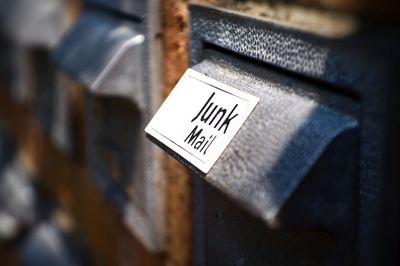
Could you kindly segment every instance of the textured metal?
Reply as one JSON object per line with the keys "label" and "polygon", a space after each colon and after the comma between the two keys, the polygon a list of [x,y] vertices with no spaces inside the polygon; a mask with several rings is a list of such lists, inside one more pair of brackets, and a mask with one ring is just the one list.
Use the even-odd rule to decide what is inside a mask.
{"label": "textured metal", "polygon": [[[296,81],[284,81],[282,76],[267,75],[263,78],[246,75],[223,65],[206,60],[195,66],[195,69],[226,84],[233,86],[260,98],[259,104],[212,169],[205,178],[224,191],[251,209],[259,216],[265,219],[268,223],[273,224],[277,214],[290,196],[296,189],[321,155],[332,141],[346,131],[356,128],[358,124],[354,118],[335,111],[306,97],[289,92],[290,88]],[[296,87],[300,87],[304,84],[296,84]]]}
{"label": "textured metal", "polygon": [[[317,114],[320,108],[326,105],[345,117],[349,115],[358,122],[359,133],[349,131],[338,139],[331,135],[332,146],[326,148],[327,153],[343,149],[341,153],[346,156],[351,155],[348,164],[355,168],[345,173],[353,181],[346,184],[344,177],[341,182],[346,193],[339,193],[340,189],[332,187],[331,191],[337,190],[337,197],[354,202],[344,208],[351,211],[353,220],[357,217],[356,231],[350,226],[345,230],[349,238],[358,234],[358,259],[362,265],[374,265],[378,259],[378,252],[366,252],[373,249],[377,250],[381,212],[384,165],[385,143],[390,140],[385,139],[385,114],[391,110],[387,103],[389,92],[397,87],[399,77],[395,73],[398,66],[399,29],[395,27],[384,27],[363,23],[358,30],[347,36],[336,38],[325,37],[308,31],[295,29],[275,22],[251,17],[231,11],[192,4],[190,8],[191,20],[191,33],[190,42],[191,65],[202,72],[230,85],[259,95],[265,86],[271,87],[266,95],[275,95],[275,101],[268,101],[270,108],[287,102],[287,97],[303,97],[311,92],[312,100],[318,107],[313,115],[317,120],[328,117]],[[259,123],[249,123],[253,127],[246,127],[236,136],[243,141],[234,140],[209,175],[205,177],[213,185],[219,188],[237,201],[240,194],[247,195],[249,199],[240,199],[241,206],[251,210],[253,214],[260,214],[261,206],[281,206],[271,204],[277,195],[278,203],[288,194],[280,185],[295,188],[295,184],[281,180],[277,183],[259,184],[247,191],[249,183],[253,180],[260,180],[259,173],[269,176],[270,172],[261,170],[252,176],[248,174],[245,186],[239,185],[242,173],[233,171],[234,167],[246,169],[267,169],[268,162],[248,155],[264,146],[270,141],[282,137],[275,131],[270,132],[262,131],[269,122],[274,123],[270,112],[257,116],[257,109],[253,115],[259,117]],[[287,216],[299,198],[298,206],[307,202],[321,202],[316,198],[310,197],[308,201],[302,201],[301,184],[288,200],[290,208],[283,207],[278,221],[287,220],[308,220],[310,226],[313,219],[308,219],[307,214],[300,212]],[[310,176],[322,170],[316,161],[312,162],[313,155],[297,153],[305,161],[297,168],[300,172],[308,163],[315,164]],[[310,187],[308,194],[321,188],[317,183],[308,183],[308,175],[302,182]],[[199,212],[210,214],[218,209],[211,205],[199,207]],[[207,236],[218,232],[218,228],[211,223],[205,225]],[[230,172],[224,170],[223,162],[233,161],[236,157],[236,165],[232,166]],[[297,143],[296,137],[302,137],[301,133],[293,138],[285,151],[297,152],[290,146]],[[217,242],[212,236],[211,240],[203,239],[206,254],[212,250],[207,248],[210,243]],[[209,50],[219,51],[223,55],[210,60]],[[281,165],[279,160],[275,169],[292,169],[290,164]],[[334,166],[337,162],[337,156],[322,155],[322,158],[332,160]],[[298,79],[302,79],[311,86],[302,90]],[[241,62],[248,62],[258,67],[253,73],[249,73],[249,65]],[[294,153],[283,153],[282,163]],[[274,93],[276,89],[290,92],[286,95],[282,94]],[[284,112],[271,113],[279,117],[289,110],[285,108]],[[204,192],[207,198],[224,201]],[[230,228],[235,223],[224,220],[225,225]],[[241,252],[247,250],[251,244],[243,244]],[[283,125],[290,123],[292,115],[283,121]],[[265,153],[277,154],[275,150],[265,149]],[[309,144],[314,146],[317,140],[311,137]],[[333,105],[327,104],[326,99],[335,99]],[[268,191],[273,197],[259,196]],[[329,128],[320,124],[314,130]],[[239,156],[238,150],[245,152],[246,156]],[[245,139],[246,129],[252,131]],[[284,136],[284,129],[290,130],[290,126],[281,128]],[[314,229],[322,229],[318,222]],[[323,193],[318,199],[326,199]],[[296,115],[301,115],[303,106]],[[246,219],[235,216],[231,219]],[[222,232],[215,237],[224,237]],[[209,256],[217,257],[212,251]],[[340,206],[347,206],[343,200]],[[279,137],[270,137],[276,133]],[[346,141],[350,141],[346,150]],[[195,188],[202,191],[207,188]],[[350,208],[357,201],[356,207]],[[266,134],[264,138],[257,136]],[[272,217],[264,214],[264,218]],[[301,105],[301,101],[295,103]]]}

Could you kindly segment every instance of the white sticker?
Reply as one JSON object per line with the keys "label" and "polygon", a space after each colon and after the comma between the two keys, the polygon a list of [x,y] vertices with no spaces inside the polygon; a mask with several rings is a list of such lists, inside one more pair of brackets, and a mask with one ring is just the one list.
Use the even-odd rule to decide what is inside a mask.
{"label": "white sticker", "polygon": [[181,156],[204,173],[208,173],[211,168],[230,142],[251,113],[260,99],[204,75],[192,69],[188,69],[147,126],[145,130],[146,132]]}

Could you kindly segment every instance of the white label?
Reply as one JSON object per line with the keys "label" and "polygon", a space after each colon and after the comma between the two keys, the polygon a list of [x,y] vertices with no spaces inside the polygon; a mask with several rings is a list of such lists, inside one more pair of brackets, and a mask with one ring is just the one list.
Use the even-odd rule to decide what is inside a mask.
{"label": "white label", "polygon": [[191,69],[188,69],[145,129],[146,132],[181,156],[204,173],[208,173],[211,168],[233,138],[260,100],[256,97],[248,94],[217,81]]}

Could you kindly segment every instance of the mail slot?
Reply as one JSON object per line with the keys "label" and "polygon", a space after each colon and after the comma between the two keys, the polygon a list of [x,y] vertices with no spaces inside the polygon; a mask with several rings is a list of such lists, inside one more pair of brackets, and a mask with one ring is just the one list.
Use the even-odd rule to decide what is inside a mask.
{"label": "mail slot", "polygon": [[[78,20],[64,36],[54,51],[53,57],[62,70],[85,88],[85,128],[87,161],[92,177],[105,197],[113,204],[125,222],[149,250],[156,252],[161,251],[163,238],[162,221],[163,214],[161,202],[164,189],[159,184],[160,173],[158,169],[160,161],[159,152],[146,139],[143,133],[144,126],[158,100],[160,90],[156,90],[154,81],[159,73],[149,71],[158,59],[154,56],[156,47],[152,45],[152,31],[144,24],[151,21],[140,21],[130,14],[122,15],[114,10],[114,4],[119,6],[119,2],[91,1]],[[137,10],[144,4],[141,0]]]}

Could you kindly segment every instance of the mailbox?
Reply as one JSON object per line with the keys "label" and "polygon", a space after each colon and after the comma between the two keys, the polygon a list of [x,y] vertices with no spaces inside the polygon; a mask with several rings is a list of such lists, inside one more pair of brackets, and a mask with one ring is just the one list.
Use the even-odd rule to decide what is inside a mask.
{"label": "mailbox", "polygon": [[[138,19],[138,11],[147,9],[151,1],[88,1],[87,6],[80,18],[63,37],[53,54],[55,60],[62,70],[86,88],[85,99],[85,124],[87,160],[91,174],[105,197],[116,206],[124,221],[149,250],[156,252],[161,251],[163,239],[163,213],[162,206],[163,188],[160,176],[160,154],[143,135],[144,126],[161,97],[158,80],[157,61],[157,45],[155,45],[155,21],[146,15],[146,20]],[[140,16],[148,12],[140,12]]]}
{"label": "mailbox", "polygon": [[[398,66],[393,52],[399,43],[398,30],[356,26],[357,22],[350,27],[352,31],[345,34],[332,36],[327,32],[316,32],[312,29],[299,29],[290,25],[247,16],[245,12],[239,13],[194,4],[190,6],[191,22],[191,67],[220,81],[260,97],[260,103],[209,173],[197,188],[199,197],[204,199],[202,207],[197,209],[206,221],[206,225],[198,228],[206,235],[199,243],[199,250],[204,250],[204,260],[213,264],[212,258],[221,258],[217,265],[238,263],[242,260],[251,265],[264,265],[269,259],[282,265],[347,264],[375,265],[377,252],[367,252],[375,246],[373,239],[378,240],[380,212],[380,193],[384,180],[383,159],[385,152],[385,126],[381,122],[391,107],[387,105],[389,92],[395,88],[397,78],[393,71]],[[268,230],[263,228],[255,221],[256,229],[245,228],[241,235],[234,230],[249,221],[241,212],[228,209],[227,198],[218,195],[219,191],[267,224]],[[218,240],[239,243],[228,248],[217,244]],[[250,244],[252,239],[259,245],[272,246],[271,252]],[[371,65],[380,66],[376,72],[371,69]],[[291,133],[291,122],[298,129]],[[303,101],[310,101],[317,105],[313,107]],[[304,115],[306,105],[312,108]],[[300,97],[291,103],[290,97]],[[319,233],[328,233],[332,238],[327,237]],[[262,229],[265,233],[263,240],[261,234]],[[209,188],[210,184],[219,190]],[[298,247],[307,247],[305,251]]]}
{"label": "mailbox", "polygon": [[[279,16],[270,18],[266,12],[252,9],[251,5],[262,6],[258,1],[234,4],[228,1],[215,1],[216,6],[190,3],[190,72],[186,73],[145,130],[153,141],[194,171],[194,192],[195,258],[198,265],[353,265],[357,263],[372,263],[373,253],[367,252],[373,245],[368,238],[377,239],[380,200],[383,178],[382,157],[385,152],[385,127],[381,120],[390,108],[387,104],[389,92],[394,89],[397,79],[392,70],[397,64],[391,53],[399,43],[398,29],[382,31],[379,27],[363,28],[363,23],[355,18],[329,21],[329,15],[318,18],[325,25],[336,25],[322,29],[308,25],[306,19],[301,26]],[[203,156],[207,148],[201,148],[208,135],[201,139],[205,130],[195,127],[185,139],[174,130],[184,118],[189,125],[201,119],[202,125],[220,130],[219,118],[228,120],[225,125],[240,115],[239,100],[232,102],[226,94],[225,99],[232,109],[221,107],[222,97],[218,102],[213,97],[223,90],[244,100],[243,92],[260,100],[234,136],[225,142],[224,150],[215,161]],[[192,110],[184,102],[185,89],[193,92],[194,88],[216,92],[200,99],[205,105],[194,104],[198,110]],[[207,160],[213,161],[212,167],[206,167],[201,163]],[[339,23],[345,21],[346,25],[337,33]],[[169,129],[160,118],[169,119]],[[180,136],[183,142],[175,142],[174,136]],[[189,115],[179,115],[186,110],[193,113]],[[370,69],[372,65],[380,67],[377,71]],[[390,48],[384,48],[387,43],[390,39]]]}
{"label": "mailbox", "polygon": [[[358,104],[355,100],[342,95],[329,92],[319,85],[288,76],[239,56],[235,56],[207,48],[204,52],[204,59],[192,67],[196,70],[225,83],[248,92],[260,98],[259,104],[210,171],[204,178],[208,183],[196,181],[199,185],[195,187],[195,201],[204,201],[204,216],[207,222],[206,241],[210,258],[220,257],[221,261],[215,262],[224,265],[227,261],[240,259],[228,256],[233,252],[229,245],[217,247],[208,243],[217,243],[212,232],[219,232],[217,237],[229,237],[234,242],[230,231],[234,225],[256,220],[243,213],[233,211],[233,207],[227,208],[225,201],[232,200],[264,223],[267,230],[255,221],[255,227],[260,230],[259,236],[262,243],[269,246],[280,245],[280,251],[273,248],[268,252],[251,248],[253,240],[257,235],[250,229],[249,238],[241,239],[240,244],[233,248],[249,250],[241,256],[252,265],[257,265],[263,257],[259,252],[265,252],[265,256],[270,256],[271,262],[277,263],[313,265],[312,259],[324,261],[323,252],[334,252],[333,242],[337,241],[346,247],[340,253],[347,249],[352,249],[355,236],[357,181],[357,152],[359,140]],[[214,190],[206,187],[210,184],[226,194],[227,198],[222,197]],[[281,252],[289,252],[288,257],[281,261],[277,256]],[[300,246],[306,248],[290,255],[289,250]],[[325,234],[333,234],[336,238],[328,240]],[[282,235],[282,230],[288,234]]]}

